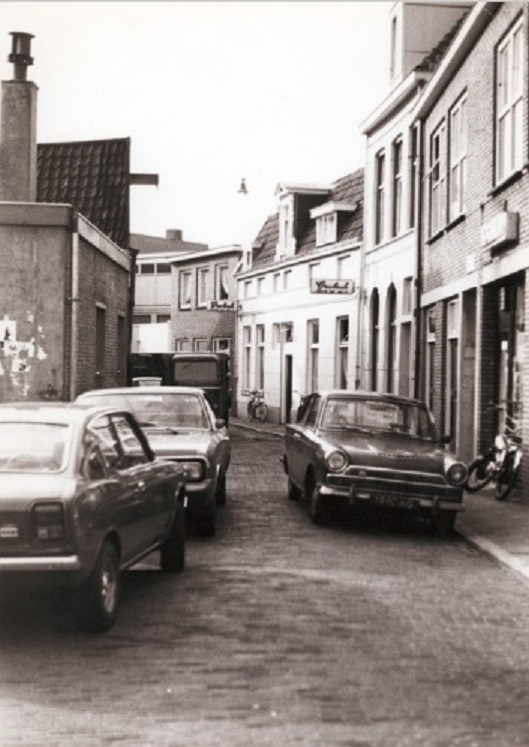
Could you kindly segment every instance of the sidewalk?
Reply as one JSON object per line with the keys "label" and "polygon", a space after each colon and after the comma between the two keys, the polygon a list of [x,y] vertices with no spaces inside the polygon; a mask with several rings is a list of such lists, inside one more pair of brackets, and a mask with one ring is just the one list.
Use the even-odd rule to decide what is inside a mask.
{"label": "sidewalk", "polygon": [[[518,491],[514,491],[505,502],[495,500],[493,490],[486,488],[478,493],[465,495],[465,510],[459,514],[456,525],[457,531],[470,542],[502,563],[529,580],[529,503],[521,503]],[[243,418],[230,418],[230,426],[257,432],[264,432],[282,439],[285,426],[272,423],[249,422]]]}

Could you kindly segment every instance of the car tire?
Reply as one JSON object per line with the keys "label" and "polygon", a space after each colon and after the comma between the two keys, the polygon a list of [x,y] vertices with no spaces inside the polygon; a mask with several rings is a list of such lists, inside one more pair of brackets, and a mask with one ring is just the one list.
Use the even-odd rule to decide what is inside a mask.
{"label": "car tire", "polygon": [[182,504],[178,502],[176,509],[172,527],[169,537],[163,543],[160,548],[160,566],[162,571],[167,572],[180,572],[184,570],[185,564],[185,512]]}
{"label": "car tire", "polygon": [[432,518],[433,527],[436,533],[441,536],[446,536],[451,534],[454,530],[457,516],[457,512],[452,510],[440,509]]}
{"label": "car tire", "polygon": [[83,624],[89,631],[100,632],[110,629],[115,621],[119,602],[120,584],[120,573],[118,552],[113,544],[108,540],[103,543],[93,570],[89,578],[80,591],[80,606],[83,619]]}
{"label": "car tire", "polygon": [[298,501],[301,496],[301,491],[293,482],[289,476],[287,486],[288,499],[291,501]]}
{"label": "car tire", "polygon": [[309,505],[309,515],[312,523],[318,526],[324,526],[327,522],[328,517],[327,508],[324,500],[320,494],[318,487],[315,484],[308,497]]}
{"label": "car tire", "polygon": [[225,506],[226,502],[227,495],[226,488],[226,474],[221,472],[218,479],[217,483],[216,494],[216,502],[217,506]]}
{"label": "car tire", "polygon": [[216,532],[216,503],[214,500],[208,504],[201,514],[196,517],[195,522],[195,529],[197,534],[202,537],[213,537]]}

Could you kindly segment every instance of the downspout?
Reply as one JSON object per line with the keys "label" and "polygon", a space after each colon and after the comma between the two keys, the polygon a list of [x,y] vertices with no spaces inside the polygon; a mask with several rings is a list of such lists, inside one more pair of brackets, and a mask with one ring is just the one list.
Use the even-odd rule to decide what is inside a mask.
{"label": "downspout", "polygon": [[78,348],[78,316],[79,294],[79,238],[78,213],[73,210],[72,215],[71,256],[71,288],[70,321],[71,326],[70,335],[70,364],[69,395],[70,401],[73,401],[77,395],[77,370]]}
{"label": "downspout", "polygon": [[415,196],[415,293],[415,331],[413,396],[420,399],[421,350],[422,334],[422,312],[421,307],[422,285],[422,247],[423,213],[424,199],[423,201],[424,145],[423,141],[424,137],[422,120],[419,119],[416,125],[417,149],[417,167],[415,177],[416,181]]}
{"label": "downspout", "polygon": [[364,234],[360,249],[360,272],[358,293],[357,314],[356,356],[355,377],[355,389],[362,389],[363,357],[363,352],[364,334],[362,333],[363,325],[363,320],[365,285],[365,224],[364,226]]}

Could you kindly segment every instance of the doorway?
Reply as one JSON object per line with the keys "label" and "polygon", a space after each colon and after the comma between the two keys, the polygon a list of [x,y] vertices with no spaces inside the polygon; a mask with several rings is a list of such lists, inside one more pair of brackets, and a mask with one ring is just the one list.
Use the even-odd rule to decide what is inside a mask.
{"label": "doorway", "polygon": [[285,373],[284,396],[285,409],[284,418],[284,423],[290,423],[291,419],[292,403],[292,397],[293,393],[292,386],[292,371],[293,373],[292,355],[285,355],[284,366]]}

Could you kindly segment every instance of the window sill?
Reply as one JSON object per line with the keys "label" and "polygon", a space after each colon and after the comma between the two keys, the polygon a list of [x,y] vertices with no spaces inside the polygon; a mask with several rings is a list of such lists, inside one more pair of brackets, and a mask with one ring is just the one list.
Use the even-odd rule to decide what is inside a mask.
{"label": "window sill", "polygon": [[191,306],[180,306],[179,309],[179,311],[191,311]]}
{"label": "window sill", "polygon": [[494,197],[521,179],[524,174],[528,172],[529,168],[528,163],[521,168],[511,174],[496,185],[487,193],[489,197]]}
{"label": "window sill", "polygon": [[463,213],[455,218],[442,229],[437,232],[428,238],[425,243],[428,245],[434,244],[434,243],[447,234],[457,226],[466,220],[466,215]]}

